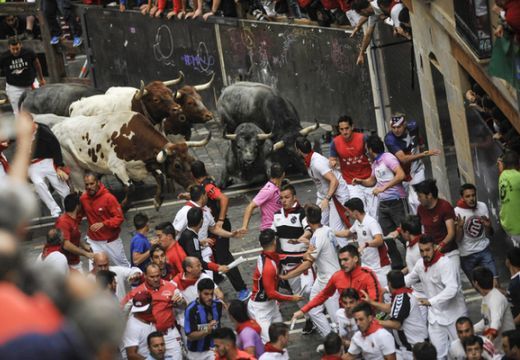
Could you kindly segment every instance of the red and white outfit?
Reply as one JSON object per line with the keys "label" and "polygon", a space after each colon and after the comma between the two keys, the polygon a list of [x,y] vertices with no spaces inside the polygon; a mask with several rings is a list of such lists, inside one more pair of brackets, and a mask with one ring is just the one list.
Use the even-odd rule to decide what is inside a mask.
{"label": "red and white outfit", "polygon": [[[192,201],[188,201],[176,214],[172,224],[176,230],[177,238],[178,239],[184,230],[188,227],[187,216],[188,211],[193,207],[200,207],[198,204]],[[209,227],[213,227],[216,223],[214,218],[209,207],[205,206],[201,208],[203,211],[203,222],[201,227],[198,232],[198,237],[199,241],[208,238],[209,234]],[[202,257],[207,263],[211,262],[211,258],[213,254],[211,247],[207,246],[208,247],[201,247],[201,251]],[[206,271],[212,280],[213,278],[213,271]]]}
{"label": "red and white outfit", "polygon": [[266,343],[265,347],[265,351],[260,357],[258,360],[289,360],[289,355],[287,350],[285,349],[281,350],[275,347],[269,342],[270,343]]}
{"label": "red and white outfit", "polygon": [[259,324],[262,329],[262,340],[266,343],[269,339],[268,329],[271,323],[283,321],[277,301],[292,301],[292,296],[282,294],[278,292],[278,272],[279,258],[276,252],[261,251],[263,252],[258,256],[255,271],[253,275],[253,288],[251,297],[248,303],[248,312],[251,318],[255,320]]}
{"label": "red and white outfit", "polygon": [[[332,198],[329,202],[329,207],[322,210],[321,224],[328,226],[334,231],[338,231],[342,230],[349,225],[344,223],[341,212],[344,212],[343,204],[349,199],[349,191],[347,184],[338,170],[330,168],[328,159],[320,154],[312,151],[303,158],[309,175],[316,185],[316,195],[317,197],[316,204],[320,204],[327,196],[329,189],[330,182],[324,178],[326,174],[331,173],[338,181],[338,186]],[[348,244],[345,238],[335,237],[339,248]]]}
{"label": "red and white outfit", "polygon": [[160,285],[158,289],[153,289],[144,283],[130,291],[120,303],[124,307],[138,292],[143,291],[149,292],[152,296],[152,313],[155,320],[155,325],[157,330],[163,332],[166,349],[166,355],[170,356],[174,359],[182,359],[181,341],[182,342],[180,333],[177,329],[172,300],[175,295],[180,294],[180,292],[174,284],[161,280]]}
{"label": "red and white outfit", "polygon": [[[87,235],[87,241],[91,247],[94,253],[101,252],[106,252],[112,264],[119,266],[130,267],[130,263],[125,254],[122,240],[120,237],[121,225],[124,220],[123,212],[121,207],[115,196],[110,193],[103,184],[99,183],[99,191],[92,197],[86,192],[81,195],[80,200],[83,210],[88,221],[89,228]],[[100,222],[104,224],[98,231],[94,232],[90,230],[91,225]]]}
{"label": "red and white outfit", "polygon": [[351,340],[356,331],[358,331],[358,327],[355,320],[353,316],[352,317],[348,317],[344,308],[341,308],[337,311],[336,316],[338,323],[338,334],[343,340],[348,339],[346,340]]}
{"label": "red and white outfit", "polygon": [[6,176],[9,170],[9,164],[7,159],[3,153],[2,153],[9,145],[7,141],[0,141],[0,180],[5,176]]}
{"label": "red and white outfit", "polygon": [[[181,293],[187,304],[189,304],[194,301],[198,298],[198,293],[197,286],[198,282],[202,279],[207,278],[212,279],[203,271],[198,279],[187,279],[184,273],[177,274],[172,281],[172,282],[177,288]],[[181,327],[184,325],[184,309],[175,309],[177,322]],[[216,284],[214,288],[217,288]]]}
{"label": "red and white outfit", "polygon": [[126,348],[133,347],[137,346],[137,353],[143,357],[143,358],[147,358],[149,355],[149,351],[147,343],[147,336],[152,332],[156,331],[155,325],[153,321],[153,315],[149,322],[142,319],[139,319],[131,315],[128,318],[125,330],[122,341],[122,345],[124,353],[124,358],[126,358]]}
{"label": "red and white outfit", "polygon": [[36,263],[42,265],[47,266],[51,268],[57,272],[63,275],[67,275],[69,271],[69,267],[67,262],[67,258],[61,252],[61,245],[57,245],[51,246],[46,244],[43,249],[42,253],[38,257],[36,260]]}
{"label": "red and white outfit", "polygon": [[419,281],[423,284],[423,289],[430,304],[428,307],[428,321],[429,325],[428,330],[430,340],[437,350],[437,354],[438,358],[446,358],[448,353],[450,343],[457,338],[455,323],[458,318],[466,315],[467,311],[465,302],[462,291],[459,272],[460,268],[452,261],[447,256],[443,256],[440,252],[436,251],[433,258],[430,262],[425,264],[424,259],[418,261],[413,269],[406,275],[405,280],[407,286],[411,286]]}
{"label": "red and white outfit", "polygon": [[[119,301],[120,301],[125,297],[126,293],[126,285],[130,277],[138,275],[142,275],[142,271],[137,267],[110,266],[109,267],[109,271],[116,273],[116,289],[115,294]],[[95,275],[92,271],[86,276],[95,282]]]}
{"label": "red and white outfit", "polygon": [[369,326],[366,332],[357,331],[354,335],[347,353],[354,355],[361,355],[364,360],[380,360],[389,355],[396,353],[395,343],[392,334],[385,329],[374,319]]}
{"label": "red and white outfit", "polygon": [[494,288],[482,298],[481,311],[482,319],[474,325],[475,332],[486,336],[492,333],[495,337],[494,344],[495,348],[499,353],[503,353],[502,340],[502,333],[506,331],[515,329],[515,325],[509,303],[505,295],[500,292],[497,288]]}
{"label": "red and white outfit", "polygon": [[371,176],[372,170],[370,163],[366,154],[364,134],[353,131],[350,141],[346,141],[343,136],[339,135],[334,138],[331,144],[330,157],[338,157],[341,173],[347,184],[350,198],[360,198],[364,204],[365,212],[377,219],[377,210],[378,206],[377,197],[372,194],[373,187],[365,187],[361,185],[355,185],[351,183],[354,178],[362,179],[366,179]]}
{"label": "red and white outfit", "polygon": [[[371,268],[376,274],[382,288],[387,288],[387,273],[391,270],[390,259],[387,252],[386,244],[383,241],[383,244],[377,248],[365,246],[361,254],[361,264],[366,267]],[[384,236],[380,225],[374,218],[367,214],[365,214],[363,219],[360,223],[357,219],[349,230],[357,235],[357,241],[360,247],[368,242],[373,240],[376,235]]]}
{"label": "red and white outfit", "polygon": [[[81,246],[81,233],[79,228],[79,224],[81,221],[80,217],[73,218],[69,215],[65,213],[65,214],[60,215],[55,224],[56,229],[59,229],[62,233],[63,239],[69,241],[76,246],[79,247]],[[70,268],[78,271],[82,272],[82,268],[80,258],[80,256],[66,250],[62,247],[61,251],[66,257]]]}
{"label": "red and white outfit", "polygon": [[[315,230],[310,242],[316,249],[310,254],[314,259],[314,266],[316,273],[316,279],[311,287],[310,299],[314,299],[327,285],[329,280],[340,268],[336,252],[333,244],[335,238],[331,229],[325,225]],[[323,307],[321,303],[309,310],[309,315],[323,337],[327,336],[333,329],[337,327],[337,323],[336,314],[339,308],[339,293],[335,292],[328,297],[324,302],[332,323],[332,327],[325,316]]]}

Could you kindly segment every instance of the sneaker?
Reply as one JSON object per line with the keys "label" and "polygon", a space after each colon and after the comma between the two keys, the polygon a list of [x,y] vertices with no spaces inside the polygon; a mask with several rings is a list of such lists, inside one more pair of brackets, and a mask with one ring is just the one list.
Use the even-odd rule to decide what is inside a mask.
{"label": "sneaker", "polygon": [[313,333],[317,328],[310,318],[306,320],[304,328],[303,327],[302,333],[303,335],[307,335]]}
{"label": "sneaker", "polygon": [[245,288],[245,289],[239,291],[237,295],[237,299],[241,301],[247,301],[251,295],[251,291],[249,289]]}
{"label": "sneaker", "polygon": [[50,42],[51,45],[57,45],[60,41],[60,37],[58,36],[52,36]]}
{"label": "sneaker", "polygon": [[82,45],[83,41],[81,37],[74,37],[73,42],[73,47],[78,47]]}

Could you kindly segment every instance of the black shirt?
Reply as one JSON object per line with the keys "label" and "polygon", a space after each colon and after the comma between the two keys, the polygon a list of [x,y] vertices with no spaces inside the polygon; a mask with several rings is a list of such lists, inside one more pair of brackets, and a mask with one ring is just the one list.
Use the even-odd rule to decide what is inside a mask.
{"label": "black shirt", "polygon": [[210,270],[207,262],[203,260],[200,247],[200,242],[198,238],[198,234],[191,229],[187,227],[181,234],[178,241],[181,246],[184,250],[187,256],[195,257],[199,259],[201,263],[204,270]]}
{"label": "black shirt", "polygon": [[0,67],[6,78],[6,82],[11,85],[21,87],[30,87],[33,83],[36,77],[36,69],[33,62],[36,60],[36,55],[33,50],[22,48],[18,56],[13,56],[9,50],[3,53],[0,57]]}
{"label": "black shirt", "polygon": [[38,122],[38,128],[35,137],[35,145],[33,154],[32,159],[45,159],[52,158],[55,165],[60,167],[64,165],[62,156],[61,147],[56,137],[47,125],[42,124]]}

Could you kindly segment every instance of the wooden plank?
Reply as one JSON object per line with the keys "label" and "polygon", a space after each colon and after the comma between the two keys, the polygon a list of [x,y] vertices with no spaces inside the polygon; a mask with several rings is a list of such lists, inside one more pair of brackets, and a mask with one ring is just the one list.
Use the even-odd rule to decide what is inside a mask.
{"label": "wooden plank", "polygon": [[412,0],[402,0],[402,3],[408,8],[411,13],[413,13],[413,5]]}
{"label": "wooden plank", "polygon": [[30,14],[36,15],[40,9],[39,2],[34,3],[18,2],[7,2],[9,3],[4,3],[0,5],[0,15],[32,15]]}
{"label": "wooden plank", "polygon": [[462,46],[454,39],[450,36],[451,50],[453,55],[459,63],[482,88],[490,97],[491,99],[504,114],[516,130],[520,133],[520,116],[519,112],[511,102],[504,96],[500,90],[494,83],[483,67],[474,59],[472,55],[468,54]]}

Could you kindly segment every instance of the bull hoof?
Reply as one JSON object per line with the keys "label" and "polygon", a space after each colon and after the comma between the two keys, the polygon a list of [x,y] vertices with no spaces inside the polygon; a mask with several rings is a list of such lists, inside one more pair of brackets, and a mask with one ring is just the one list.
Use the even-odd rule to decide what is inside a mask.
{"label": "bull hoof", "polygon": [[163,202],[164,198],[164,196],[163,198],[162,196],[157,199],[158,198],[154,198],[154,202],[153,200],[154,206],[156,211],[160,211],[159,210]]}

